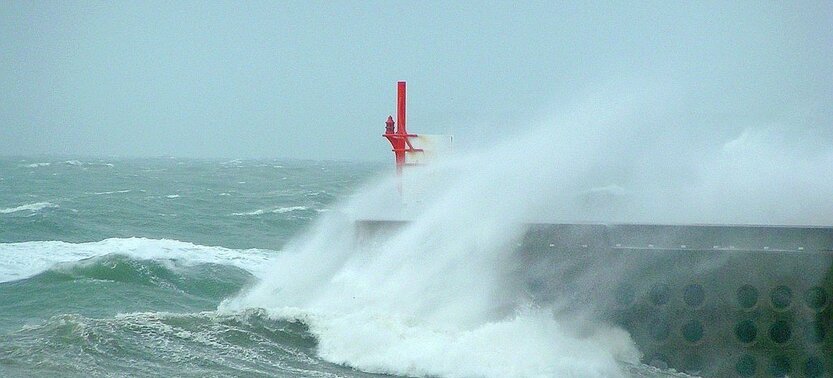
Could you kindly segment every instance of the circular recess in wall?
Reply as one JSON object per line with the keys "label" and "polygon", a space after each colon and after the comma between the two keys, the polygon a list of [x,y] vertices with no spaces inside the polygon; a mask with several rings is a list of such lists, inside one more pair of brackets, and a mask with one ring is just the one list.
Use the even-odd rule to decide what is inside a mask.
{"label": "circular recess in wall", "polygon": [[737,290],[736,295],[738,306],[743,309],[751,309],[755,307],[758,301],[759,295],[758,290],[754,286],[746,284],[742,286]]}
{"label": "circular recess in wall", "polygon": [[705,297],[705,292],[702,286],[698,284],[691,284],[685,287],[683,295],[684,302],[691,307],[698,307],[704,303]]}

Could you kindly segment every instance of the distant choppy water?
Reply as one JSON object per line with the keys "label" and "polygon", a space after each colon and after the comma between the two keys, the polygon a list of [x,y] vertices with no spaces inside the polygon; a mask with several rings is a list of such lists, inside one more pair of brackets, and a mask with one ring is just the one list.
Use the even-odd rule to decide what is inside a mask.
{"label": "distant choppy water", "polygon": [[368,177],[383,169],[380,164],[294,161],[212,161],[168,159],[96,160],[83,159],[5,158],[0,161],[0,376],[364,376],[369,375],[319,359],[315,354],[316,341],[303,323],[275,320],[258,310],[222,315],[215,311],[220,302],[255,282],[254,274],[294,235]]}

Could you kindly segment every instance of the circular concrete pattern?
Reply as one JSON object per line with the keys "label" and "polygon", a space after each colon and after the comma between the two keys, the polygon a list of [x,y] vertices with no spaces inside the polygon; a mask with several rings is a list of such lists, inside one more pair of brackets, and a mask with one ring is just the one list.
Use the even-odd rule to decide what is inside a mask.
{"label": "circular concrete pattern", "polygon": [[813,356],[807,359],[805,363],[803,368],[803,372],[806,377],[822,377],[824,374],[824,364],[821,358]]}
{"label": "circular concrete pattern", "polygon": [[823,309],[827,303],[827,295],[824,289],[820,287],[814,287],[809,289],[805,293],[805,302],[808,307],[816,311],[819,311]]}
{"label": "circular concrete pattern", "polygon": [[735,366],[735,370],[740,376],[747,377],[751,377],[755,375],[757,368],[757,362],[754,356],[748,355],[742,355],[738,360]]}
{"label": "circular concrete pattern", "polygon": [[684,338],[687,342],[695,343],[702,339],[704,332],[702,324],[697,320],[693,320],[683,325],[681,330]]}
{"label": "circular concrete pattern", "polygon": [[754,308],[758,301],[759,295],[758,291],[753,285],[746,285],[742,286],[738,289],[736,294],[737,298],[737,302],[739,306],[743,309],[750,309]]}
{"label": "circular concrete pattern", "polygon": [[735,327],[735,334],[737,339],[741,342],[745,344],[751,343],[756,340],[757,334],[757,328],[755,324],[752,320],[745,320],[737,323]]}
{"label": "circular concrete pattern", "polygon": [[691,307],[698,307],[704,302],[705,296],[705,292],[702,286],[698,284],[692,284],[685,287],[683,295],[684,302]]}
{"label": "circular concrete pattern", "polygon": [[649,292],[649,299],[652,304],[659,306],[666,304],[670,298],[670,290],[668,285],[660,283],[652,286]]}
{"label": "circular concrete pattern", "polygon": [[771,302],[774,308],[779,309],[779,310],[788,308],[790,306],[792,299],[792,291],[789,287],[781,285],[775,288],[771,291],[770,296]]}
{"label": "circular concrete pattern", "polygon": [[785,356],[775,356],[770,362],[769,367],[769,371],[772,376],[779,377],[785,377],[792,372],[792,367],[789,359]]}
{"label": "circular concrete pattern", "polygon": [[781,320],[774,322],[770,328],[769,333],[770,339],[779,344],[782,344],[786,342],[790,339],[792,333],[791,328],[788,322]]}

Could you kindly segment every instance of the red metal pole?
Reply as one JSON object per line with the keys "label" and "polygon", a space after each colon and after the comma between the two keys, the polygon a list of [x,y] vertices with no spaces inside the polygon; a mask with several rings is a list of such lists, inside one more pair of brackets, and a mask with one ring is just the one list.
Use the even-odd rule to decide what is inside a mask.
{"label": "red metal pole", "polygon": [[[406,126],[406,81],[398,81],[397,86],[397,133],[401,135],[407,135]],[[402,150],[395,151],[397,174],[401,175],[403,167],[405,163],[405,153],[404,149],[407,136],[399,141],[400,143],[398,147]]]}
{"label": "red metal pole", "polygon": [[394,131],[394,123],[392,117],[388,117],[384,136],[392,145],[395,156],[397,172],[400,176],[406,163],[406,154],[409,152],[420,152],[423,150],[413,146],[408,138],[418,136],[409,134],[406,129],[406,82],[400,80],[397,84],[397,121],[395,124],[396,128]]}
{"label": "red metal pole", "polygon": [[397,118],[398,134],[407,134],[406,127],[406,81],[398,81],[397,110]]}

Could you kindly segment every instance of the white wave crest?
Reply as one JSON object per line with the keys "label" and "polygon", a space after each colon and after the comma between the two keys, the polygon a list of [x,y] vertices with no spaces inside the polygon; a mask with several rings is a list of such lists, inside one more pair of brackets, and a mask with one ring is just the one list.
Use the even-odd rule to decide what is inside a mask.
{"label": "white wave crest", "polygon": [[232,213],[232,215],[239,216],[251,216],[260,215],[268,213],[282,214],[291,212],[296,211],[304,211],[310,209],[305,206],[292,206],[290,207],[282,207],[271,209],[266,210],[262,209],[258,209],[253,211],[248,212]]}
{"label": "white wave crest", "polygon": [[265,213],[265,211],[261,209],[260,209],[249,212],[236,213],[232,213],[232,215],[239,216],[258,215]]}
{"label": "white wave crest", "polygon": [[51,163],[47,162],[41,162],[39,163],[34,163],[26,165],[25,166],[25,167],[30,168],[34,168],[43,167],[51,165]]}
{"label": "white wave crest", "polygon": [[303,211],[308,209],[308,207],[302,206],[293,206],[291,207],[283,207],[274,209],[270,212],[275,213],[286,213],[296,211]]}
{"label": "white wave crest", "polygon": [[56,208],[60,206],[49,202],[39,202],[35,203],[27,204],[11,208],[0,209],[0,214],[6,214],[18,212],[23,211],[29,211],[36,212],[43,209],[48,208]]}
{"label": "white wave crest", "polygon": [[84,162],[77,160],[68,160],[63,162],[63,164],[64,164],[72,166],[95,166],[114,167],[114,164],[110,163],[98,162]]}
{"label": "white wave crest", "polygon": [[91,194],[98,195],[103,195],[116,194],[125,193],[129,193],[133,190],[117,190],[119,191],[115,191],[95,192]]}
{"label": "white wave crest", "polygon": [[139,259],[177,259],[186,264],[212,263],[235,266],[260,276],[268,260],[275,255],[275,251],[256,249],[243,250],[199,245],[175,240],[135,238],[110,238],[98,242],[78,243],[70,243],[59,241],[35,241],[15,243],[0,243],[0,283],[30,277],[46,270],[58,263],[74,262],[110,254],[120,254]]}

